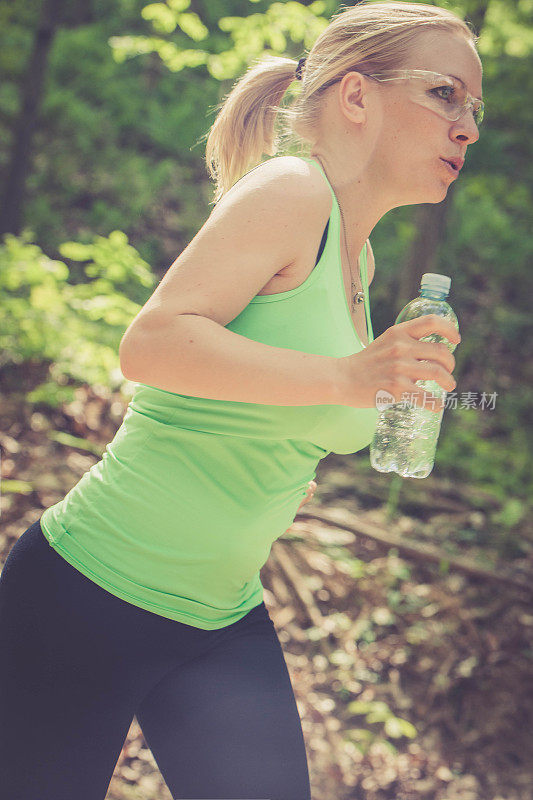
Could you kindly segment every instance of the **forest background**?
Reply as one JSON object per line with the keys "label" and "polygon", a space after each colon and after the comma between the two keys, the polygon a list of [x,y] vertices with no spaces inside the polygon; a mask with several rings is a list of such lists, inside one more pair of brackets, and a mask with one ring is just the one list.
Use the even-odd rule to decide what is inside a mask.
{"label": "forest background", "polygon": [[[261,0],[176,0],[148,4],[140,0],[12,0],[0,4],[0,367],[3,547],[4,559],[14,540],[46,507],[59,500],[101,454],[120,423],[133,388],[120,371],[117,348],[124,331],[175,258],[192,239],[211,211],[213,188],[206,170],[202,139],[214,119],[214,109],[251,62],[266,52],[298,58],[308,50],[339,5],[329,0],[271,3]],[[444,202],[391,210],[371,235],[377,270],[370,290],[374,336],[383,332],[417,291],[423,271],[442,272],[452,277],[450,301],[459,319],[462,341],[456,352],[457,407],[445,411],[434,473],[422,482],[375,473],[368,464],[368,452],[325,460],[317,476],[320,513],[303,515],[284,543],[273,549],[272,581],[279,572],[289,583],[298,534],[315,535],[324,557],[334,535],[340,536],[338,559],[347,558],[360,579],[369,564],[403,564],[396,575],[400,594],[406,557],[424,571],[428,587],[462,573],[477,591],[485,569],[486,589],[517,592],[515,656],[519,650],[524,674],[531,675],[533,617],[521,608],[533,570],[531,504],[533,484],[532,365],[530,342],[532,333],[533,179],[533,0],[444,0],[438,3],[471,22],[478,35],[484,74],[485,119],[459,179],[451,185]],[[340,726],[351,757],[372,758],[372,746],[389,744],[398,780],[364,786],[367,798],[401,797],[406,790],[398,771],[399,746],[414,738],[406,708],[400,716],[371,703],[350,708],[362,724]],[[464,746],[455,767],[448,752],[441,796],[432,784],[431,797],[449,799],[455,782],[465,776],[478,783],[471,797],[532,799],[530,767],[493,764],[493,776],[483,760],[465,766]],[[345,788],[350,799],[350,768],[330,754],[337,731],[323,724],[332,764],[325,770],[319,748],[312,745],[317,793]],[[320,624],[324,616],[315,598],[298,593],[301,614]],[[371,612],[372,632],[357,633],[369,647],[392,622]],[[328,513],[351,510],[361,515],[336,519],[348,538],[343,539]],[[473,664],[452,686],[477,681]],[[320,586],[326,608],[331,612],[332,587]],[[449,684],[430,695],[450,702]],[[425,797],[419,775],[409,797]],[[380,605],[391,614],[393,599],[387,590]],[[356,550],[365,535],[377,551]],[[313,626],[302,640],[302,654],[313,639]],[[331,536],[321,540],[319,532],[329,525]],[[296,81],[285,97],[299,91]],[[479,733],[479,719],[469,727]],[[411,534],[411,553],[404,541]]]}

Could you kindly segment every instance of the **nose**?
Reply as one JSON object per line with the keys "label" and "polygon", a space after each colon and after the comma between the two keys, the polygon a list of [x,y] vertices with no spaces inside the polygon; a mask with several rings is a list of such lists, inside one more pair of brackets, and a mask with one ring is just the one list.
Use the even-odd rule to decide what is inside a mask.
{"label": "nose", "polygon": [[470,106],[459,119],[452,123],[451,127],[450,136],[452,140],[459,138],[463,141],[466,141],[470,144],[479,140],[479,130],[475,122],[473,114],[473,110]]}

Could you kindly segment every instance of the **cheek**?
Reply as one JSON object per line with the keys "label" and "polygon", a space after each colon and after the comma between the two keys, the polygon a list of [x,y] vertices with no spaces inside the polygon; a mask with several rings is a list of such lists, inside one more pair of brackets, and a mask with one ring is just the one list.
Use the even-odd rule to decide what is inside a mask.
{"label": "cheek", "polygon": [[419,150],[428,126],[422,115],[418,113],[414,105],[406,101],[400,106],[396,104],[392,105],[384,121],[383,138],[391,154],[396,158],[404,157],[408,154],[415,153]]}
{"label": "cheek", "polygon": [[379,161],[384,174],[394,175],[403,183],[407,177],[412,181],[418,171],[422,178],[422,172],[430,169],[432,162],[436,168],[440,153],[437,139],[442,143],[443,135],[438,129],[439,121],[435,115],[405,98],[401,103],[395,101],[385,105],[380,136],[380,154]]}

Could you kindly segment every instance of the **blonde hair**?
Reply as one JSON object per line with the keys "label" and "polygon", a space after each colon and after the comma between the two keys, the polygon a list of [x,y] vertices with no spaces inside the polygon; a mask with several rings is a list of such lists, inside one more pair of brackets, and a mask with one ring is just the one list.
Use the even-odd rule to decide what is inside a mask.
{"label": "blonde hair", "polygon": [[[280,104],[289,86],[295,79],[296,61],[291,58],[267,55],[252,65],[236,83],[217,108],[218,114],[208,133],[203,138],[207,138],[205,159],[210,176],[216,183],[214,204],[248,171],[261,162],[263,154],[273,156],[279,153],[281,142],[296,146],[302,153],[311,141],[321,114],[323,90],[351,71],[370,73],[403,66],[420,31],[441,30],[466,36],[476,47],[479,40],[469,22],[441,7],[413,2],[371,2],[364,0],[355,6],[343,6],[316,40],[306,59],[300,93],[291,105],[283,109]],[[276,130],[277,118],[282,120],[281,130]]]}

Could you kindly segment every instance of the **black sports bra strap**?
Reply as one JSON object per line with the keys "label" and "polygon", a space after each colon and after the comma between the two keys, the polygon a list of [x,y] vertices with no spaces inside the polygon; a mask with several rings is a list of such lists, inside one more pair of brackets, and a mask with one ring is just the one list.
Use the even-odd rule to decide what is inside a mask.
{"label": "black sports bra strap", "polygon": [[315,267],[319,261],[322,255],[327,239],[328,230],[329,226],[329,218],[325,228],[322,237],[317,257],[315,263]]}

